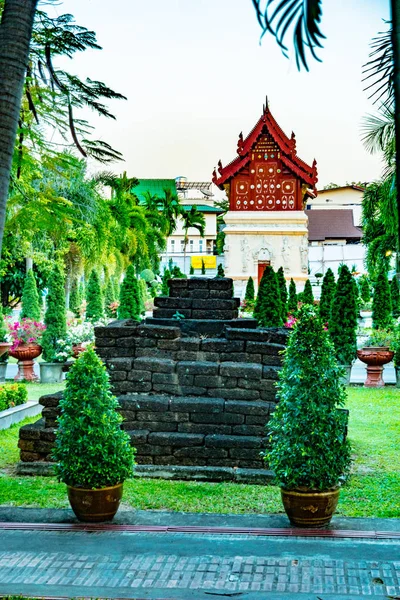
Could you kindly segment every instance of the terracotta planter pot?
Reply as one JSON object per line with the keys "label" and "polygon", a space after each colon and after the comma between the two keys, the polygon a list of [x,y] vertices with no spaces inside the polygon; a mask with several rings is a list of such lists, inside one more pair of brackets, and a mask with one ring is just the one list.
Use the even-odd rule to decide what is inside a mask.
{"label": "terracotta planter pot", "polygon": [[0,356],[1,356],[7,352],[8,352],[12,344],[5,342],[0,342]]}
{"label": "terracotta planter pot", "polygon": [[14,379],[16,381],[24,380],[29,381],[35,381],[39,379],[34,373],[34,358],[37,358],[42,352],[42,347],[37,344],[21,344],[18,348],[12,351],[10,349],[8,354],[18,360],[18,372]]}
{"label": "terracotta planter pot", "polygon": [[78,358],[78,357],[86,348],[82,344],[72,345],[73,356],[74,358]]}
{"label": "terracotta planter pot", "polygon": [[385,384],[382,377],[383,369],[383,365],[388,363],[394,358],[394,352],[390,351],[388,347],[366,347],[356,351],[358,358],[367,365],[367,378],[364,384],[364,387],[383,387]]}
{"label": "terracotta planter pot", "polygon": [[340,492],[339,488],[334,488],[326,491],[304,490],[288,490],[281,488],[282,501],[287,515],[292,524],[299,527],[310,528],[316,528],[325,526],[329,523],[336,509]]}
{"label": "terracotta planter pot", "polygon": [[102,522],[112,520],[116,513],[119,507],[123,492],[123,482],[114,486],[97,489],[89,489],[72,487],[67,485],[68,497],[72,509],[79,520],[85,522]]}

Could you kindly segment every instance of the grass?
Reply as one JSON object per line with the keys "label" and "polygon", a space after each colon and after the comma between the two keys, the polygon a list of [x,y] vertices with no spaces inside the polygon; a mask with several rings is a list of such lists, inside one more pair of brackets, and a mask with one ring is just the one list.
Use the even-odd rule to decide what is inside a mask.
{"label": "grass", "polygon": [[35,400],[39,400],[40,396],[63,390],[65,387],[65,380],[61,383],[51,384],[29,383],[26,384],[27,389],[28,393],[28,400],[30,401]]}
{"label": "grass", "polygon": [[[398,417],[400,390],[388,387],[380,390],[357,388],[349,388],[347,405],[350,410],[349,436],[353,446],[353,474],[347,485],[343,488],[337,514],[352,517],[400,517],[400,463],[399,459],[400,437],[400,425]],[[135,478],[125,483],[123,508],[220,513],[282,513],[279,488],[275,486],[260,486],[226,483],[205,483],[139,479]],[[0,505],[29,506],[52,508],[68,507],[64,486],[57,483],[56,478],[34,477],[17,477],[12,474],[12,469],[18,459],[17,441],[19,424],[6,431],[0,431]],[[31,418],[23,423],[35,421]]]}

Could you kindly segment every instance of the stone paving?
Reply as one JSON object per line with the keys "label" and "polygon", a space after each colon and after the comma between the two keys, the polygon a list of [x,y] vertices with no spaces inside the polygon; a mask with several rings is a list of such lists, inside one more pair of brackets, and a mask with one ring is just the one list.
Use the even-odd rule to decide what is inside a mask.
{"label": "stone paving", "polygon": [[371,541],[359,540],[340,540],[264,538],[245,535],[236,535],[128,533],[78,533],[2,531],[0,541],[0,594],[19,593],[33,595],[145,598],[204,598],[214,595],[240,594],[240,598],[265,598],[265,592],[280,598],[304,597],[323,600],[364,596],[396,597],[400,595],[400,540]]}

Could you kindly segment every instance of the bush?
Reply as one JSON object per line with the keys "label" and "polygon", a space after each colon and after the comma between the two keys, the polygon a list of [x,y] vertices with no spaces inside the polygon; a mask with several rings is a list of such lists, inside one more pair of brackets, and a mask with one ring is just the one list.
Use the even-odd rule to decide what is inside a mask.
{"label": "bush", "polygon": [[107,317],[112,318],[116,315],[111,305],[116,301],[114,284],[111,278],[109,278],[105,289],[104,296],[104,303],[105,313]]}
{"label": "bush", "polygon": [[264,271],[260,284],[257,298],[253,315],[257,320],[260,327],[274,327],[283,325],[282,316],[282,309],[280,297],[280,293],[276,275],[272,267],[271,266],[267,266]]}
{"label": "bush", "polygon": [[279,287],[280,293],[280,297],[282,308],[282,319],[284,323],[286,321],[288,309],[287,304],[288,298],[288,294],[285,276],[283,267],[280,267],[277,272],[277,279]]}
{"label": "bush", "polygon": [[354,361],[356,354],[357,307],[354,286],[354,280],[347,266],[343,264],[339,270],[339,276],[332,305],[331,317],[329,323],[329,331],[335,348],[336,358],[341,365],[350,365]]}
{"label": "bush", "polygon": [[26,403],[28,399],[28,395],[27,390],[25,385],[20,383],[16,383],[12,384],[4,384],[0,386],[0,411],[6,410],[13,407]]}
{"label": "bush", "polygon": [[80,311],[82,302],[82,298],[79,293],[80,287],[77,278],[74,277],[72,280],[70,293],[69,304],[69,310],[74,313],[75,316],[79,318],[80,316]]}
{"label": "bush", "polygon": [[399,284],[398,280],[396,276],[394,276],[391,281],[390,288],[391,297],[392,313],[393,318],[396,319],[400,316],[400,293]]}
{"label": "bush", "polygon": [[46,311],[44,321],[46,328],[42,336],[43,358],[44,362],[64,362],[64,357],[58,356],[60,348],[59,341],[66,339],[66,313],[64,283],[64,275],[61,266],[56,262],[50,275],[48,289],[48,294],[46,300]]}
{"label": "bush", "polygon": [[298,304],[297,301],[297,295],[296,286],[294,280],[291,278],[289,286],[288,310],[288,312],[294,315],[297,311]]}
{"label": "bush", "polygon": [[225,276],[225,272],[223,267],[222,264],[219,264],[217,270],[217,277],[220,278],[224,278]]}
{"label": "bush", "polygon": [[39,299],[39,295],[37,289],[35,277],[32,269],[29,269],[26,274],[24,284],[22,296],[22,308],[20,318],[27,318],[31,319],[35,321],[39,321],[41,317],[40,303]]}
{"label": "bush", "polygon": [[135,274],[135,270],[133,265],[129,265],[126,272],[125,277],[121,285],[120,298],[120,304],[118,308],[118,319],[131,319],[140,320],[140,316],[142,309],[141,297],[140,293],[139,284]]}
{"label": "bush", "polygon": [[374,329],[386,329],[392,327],[392,309],[389,284],[386,271],[384,267],[380,267],[374,289],[372,308],[372,323]]}
{"label": "bush", "polygon": [[61,410],[53,455],[57,462],[56,469],[58,479],[71,486],[92,489],[116,485],[132,475],[134,450],[130,446],[130,437],[119,427],[123,419],[117,411],[119,403],[111,393],[109,379],[105,366],[92,348],[88,349],[79,356],[69,371],[64,396],[59,405]]}
{"label": "bush", "polygon": [[358,284],[359,290],[359,294],[363,302],[366,304],[371,300],[371,291],[368,276],[364,274],[359,278]]}
{"label": "bush", "polygon": [[304,289],[302,295],[302,301],[304,304],[308,304],[313,305],[314,303],[314,298],[311,283],[309,279],[307,279],[305,283]]}
{"label": "bush", "polygon": [[350,446],[346,438],[347,414],[337,408],[344,405],[346,396],[344,386],[340,384],[341,369],[336,361],[334,347],[313,306],[305,305],[299,309],[299,318],[294,327],[284,354],[283,368],[279,374],[277,398],[279,402],[268,424],[270,440],[270,448],[266,454],[269,466],[273,470],[280,485],[288,489],[305,488],[319,490],[326,490],[337,485],[341,477],[349,471],[350,463]]}
{"label": "bush", "polygon": [[246,286],[245,295],[245,301],[247,305],[251,305],[255,300],[255,291],[254,282],[252,277],[250,277],[247,282]]}
{"label": "bush", "polygon": [[169,270],[170,269],[165,269],[164,274],[162,279],[161,294],[163,296],[169,296],[169,289],[168,282],[170,278],[171,280],[171,274]]}
{"label": "bush", "polygon": [[140,312],[143,316],[145,313],[146,308],[145,308],[148,297],[147,291],[147,287],[146,282],[142,279],[141,278],[138,282],[139,286],[140,307]]}
{"label": "bush", "polygon": [[205,263],[203,259],[202,258],[201,267],[201,274],[205,275],[206,273]]}
{"label": "bush", "polygon": [[103,300],[99,276],[96,270],[92,270],[91,274],[90,274],[87,286],[86,295],[87,306],[86,307],[86,319],[94,323],[100,321],[104,316]]}
{"label": "bush", "polygon": [[180,269],[176,264],[172,269],[171,272],[171,278],[175,278],[174,279],[178,278],[182,278],[186,279],[187,277]]}
{"label": "bush", "polygon": [[323,323],[329,324],[331,314],[332,302],[334,297],[336,285],[335,282],[335,278],[332,270],[329,267],[323,278],[321,289],[321,293],[319,307],[319,316]]}
{"label": "bush", "polygon": [[194,268],[191,264],[190,266],[189,273],[190,275],[194,275],[195,271],[194,272]]}
{"label": "bush", "polygon": [[140,278],[146,282],[146,283],[150,283],[155,280],[155,276],[153,271],[150,269],[144,269],[140,274]]}

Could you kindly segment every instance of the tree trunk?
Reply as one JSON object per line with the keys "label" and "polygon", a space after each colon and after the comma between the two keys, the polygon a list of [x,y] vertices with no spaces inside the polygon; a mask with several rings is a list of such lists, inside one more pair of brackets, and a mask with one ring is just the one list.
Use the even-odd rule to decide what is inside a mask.
{"label": "tree trunk", "polygon": [[0,255],[2,245],[12,160],[15,142],[25,75],[28,63],[29,49],[35,12],[38,0],[5,0],[0,26],[0,162]]}
{"label": "tree trunk", "polygon": [[395,105],[394,109],[395,115],[395,133],[396,155],[396,180],[397,202],[397,214],[398,222],[397,239],[396,270],[397,276],[400,280],[400,195],[399,191],[400,185],[400,0],[391,0],[392,35],[393,56],[394,68],[394,91]]}

